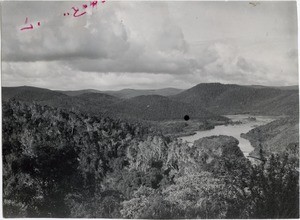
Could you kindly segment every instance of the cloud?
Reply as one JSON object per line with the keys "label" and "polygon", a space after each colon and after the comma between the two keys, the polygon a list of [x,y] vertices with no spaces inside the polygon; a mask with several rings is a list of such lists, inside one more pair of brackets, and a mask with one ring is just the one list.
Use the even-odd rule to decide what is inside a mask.
{"label": "cloud", "polygon": [[[62,15],[67,11],[72,12],[71,6],[81,7],[85,2],[3,2],[2,46],[3,74],[3,85],[21,85],[25,84],[43,87],[61,89],[67,88],[71,89],[104,87],[108,89],[125,87],[143,88],[177,86],[181,88],[190,86],[203,82],[220,82],[244,84],[294,84],[298,80],[297,53],[297,36],[293,22],[289,25],[290,14],[295,15],[290,3],[281,4],[269,3],[263,3],[257,9],[249,8],[248,4],[237,3],[173,2],[107,2],[94,9],[89,9],[87,14],[78,18]],[[40,20],[41,26],[33,30],[27,31],[19,31],[26,17],[35,24]],[[274,19],[278,19],[278,15],[282,19],[274,24]],[[273,13],[283,10],[283,14]],[[251,29],[246,31],[245,26]]]}
{"label": "cloud", "polygon": [[[42,20],[40,28],[28,31],[21,31],[13,26],[17,27],[19,24],[13,23],[3,27],[3,60],[8,61],[21,62],[65,60],[75,60],[79,58],[95,59],[116,57],[128,48],[127,36],[123,26],[115,17],[113,11],[109,15],[107,12],[101,13],[101,17],[96,9],[88,15],[76,18],[72,17],[63,17],[62,10],[58,10],[54,3],[45,2],[46,7],[56,9],[56,17],[45,15],[44,20]],[[61,5],[72,14],[70,9],[72,4],[65,3]],[[76,2],[75,4],[79,7],[84,3]],[[87,22],[92,22],[87,29],[86,26]],[[35,5],[35,3],[28,3],[31,5]],[[35,14],[36,10],[30,13]],[[59,2],[55,4],[61,4]]]}
{"label": "cloud", "polygon": [[176,76],[170,74],[144,73],[120,73],[110,72],[106,73],[74,71],[67,66],[56,63],[58,62],[39,61],[37,62],[7,62],[3,63],[3,70],[2,80],[6,82],[5,86],[16,86],[23,85],[62,90],[87,89],[94,89],[105,90],[114,89],[133,88],[138,89],[149,88],[147,89],[156,88],[171,87],[184,88],[192,86],[193,84],[184,81]]}
{"label": "cloud", "polygon": [[[187,55],[188,45],[184,38],[182,30],[170,19],[168,14],[165,14],[165,18],[154,25],[152,32],[139,32],[138,35],[134,33],[136,30],[132,28],[119,18],[122,12],[116,8],[103,7],[100,12],[95,10],[89,15],[78,18],[57,16],[48,18],[40,29],[24,32],[12,27],[13,23],[4,27],[4,37],[3,60],[10,62],[56,61],[65,61],[65,64],[71,66],[76,70],[80,70],[86,72],[137,72],[160,73],[187,73],[192,71],[196,62],[193,57]],[[147,5],[140,8],[135,7],[130,10],[136,10],[147,9]],[[162,10],[167,7],[165,4],[160,4],[160,9]],[[46,3],[49,8],[54,7],[53,3]],[[145,22],[138,25],[150,26],[149,23]],[[66,9],[72,5],[64,5]]]}

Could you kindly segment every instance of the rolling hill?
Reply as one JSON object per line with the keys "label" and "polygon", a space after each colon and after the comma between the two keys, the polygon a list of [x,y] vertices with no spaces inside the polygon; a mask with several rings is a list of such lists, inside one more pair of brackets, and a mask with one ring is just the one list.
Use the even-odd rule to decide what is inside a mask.
{"label": "rolling hill", "polygon": [[189,115],[191,119],[210,118],[218,117],[214,114],[212,114],[203,108],[196,108],[192,105],[172,100],[165,96],[153,95],[138,96],[136,97],[125,99],[121,99],[108,94],[92,92],[87,94],[88,89],[82,93],[68,95],[55,91],[32,87],[2,87],[3,95],[3,100],[8,100],[12,98],[30,103],[34,101],[40,104],[65,109],[77,110],[77,111],[94,115],[106,115],[112,117],[123,118],[135,120],[152,120],[156,121],[159,120],[182,119],[185,115]]}
{"label": "rolling hill", "polygon": [[104,93],[115,96],[119,98],[121,98],[126,99],[144,95],[152,95],[169,96],[178,94],[183,91],[183,90],[175,88],[164,88],[162,89],[143,90],[133,89],[125,89],[117,91],[106,91],[102,92]]}
{"label": "rolling hill", "polygon": [[102,91],[93,89],[80,90],[68,91],[63,91],[57,90],[57,92],[59,92],[69,96],[76,96],[88,93],[102,93],[114,96],[119,98],[126,99],[127,99],[143,95],[157,95],[166,96],[175,95],[183,91],[182,89],[172,88],[165,88],[161,89],[151,89],[147,90],[135,89],[124,89],[115,91],[113,90]]}
{"label": "rolling hill", "polygon": [[157,95],[150,95],[146,96],[140,96],[125,100],[122,101],[110,106],[109,110],[109,114],[114,115],[118,115],[119,117],[138,118],[146,120],[159,120],[182,119],[185,115],[189,115],[191,119],[196,118],[207,118],[216,117],[216,115],[209,112],[203,108],[196,108],[192,105],[172,100],[166,97]]}
{"label": "rolling hill", "polygon": [[[128,89],[117,91],[110,91],[110,95],[96,90],[85,90],[64,92],[52,91],[52,90],[26,86],[18,87],[2,87],[2,97],[4,101],[13,98],[17,100],[28,102],[34,101],[44,105],[81,111],[81,112],[95,115],[104,114],[114,117],[149,120],[159,120],[182,119],[184,115],[188,115],[192,118],[203,119],[207,117],[216,117],[217,115],[236,114],[242,114],[244,113],[266,115],[296,115],[299,111],[299,97],[298,90],[284,90],[266,87],[258,88],[228,84],[212,83],[204,83],[195,86],[176,95],[169,95],[182,91],[178,89],[169,88],[157,90],[138,90]],[[157,93],[166,95],[141,95],[139,94],[147,94],[149,93]]]}
{"label": "rolling hill", "polygon": [[251,85],[247,87],[256,88],[271,88],[285,90],[299,90],[299,86],[298,85],[286,86],[269,86],[255,85]]}
{"label": "rolling hill", "polygon": [[244,113],[268,115],[291,115],[298,114],[299,110],[299,97],[298,90],[285,90],[270,88],[253,88],[246,86],[242,86],[230,84],[210,83],[203,83],[205,84],[200,84],[171,97],[173,100],[187,103],[192,105],[197,108],[204,108],[216,114],[240,114]]}
{"label": "rolling hill", "polygon": [[27,103],[36,102],[43,105],[46,105],[58,108],[67,109],[77,110],[81,112],[96,115],[100,114],[107,110],[107,106],[119,101],[119,99],[113,96],[107,94],[97,93],[87,93],[81,94],[77,96],[69,96],[59,92],[46,89],[31,87],[2,87],[2,99],[5,101],[12,99],[27,102]]}
{"label": "rolling hill", "polygon": [[299,147],[299,117],[285,117],[272,122],[262,126],[257,127],[251,130],[245,134],[242,134],[242,137],[248,139],[251,143],[251,145],[256,149],[250,154],[255,156],[259,155],[259,151],[261,147],[264,153],[268,154],[276,152],[278,153],[286,151],[291,145],[295,145]]}
{"label": "rolling hill", "polygon": [[27,86],[22,86],[18,87],[2,87],[2,98],[5,102],[6,101],[12,98],[13,98],[17,100],[29,102],[34,101],[43,101],[56,99],[67,98],[67,96],[61,93],[47,89],[40,88]]}
{"label": "rolling hill", "polygon": [[188,104],[176,102],[169,99],[167,97],[155,95],[143,96],[139,96],[128,99],[121,99],[114,96],[102,93],[97,93],[93,92],[89,93],[78,93],[78,95],[71,94],[71,96],[55,91],[32,87],[2,87],[3,95],[3,100],[13,99],[30,103],[35,102],[42,105],[46,105],[58,108],[75,110],[84,113],[94,115],[104,115],[116,118],[122,118],[138,120],[154,120],[179,119],[183,119],[184,115],[188,114],[192,117],[197,118],[202,118],[208,116],[213,116],[209,112],[203,109],[195,109]]}
{"label": "rolling hill", "polygon": [[75,109],[81,112],[88,114],[96,115],[100,115],[107,110],[107,107],[121,100],[117,98],[116,97],[105,94],[99,93],[86,93],[76,96],[69,97],[65,97],[62,99],[55,99],[50,101],[52,102],[46,101],[40,103],[45,104],[52,106],[67,109]]}
{"label": "rolling hill", "polygon": [[88,93],[102,93],[101,91],[92,89],[88,89],[84,90],[72,90],[68,91],[56,90],[57,92],[62,93],[69,96],[76,96]]}

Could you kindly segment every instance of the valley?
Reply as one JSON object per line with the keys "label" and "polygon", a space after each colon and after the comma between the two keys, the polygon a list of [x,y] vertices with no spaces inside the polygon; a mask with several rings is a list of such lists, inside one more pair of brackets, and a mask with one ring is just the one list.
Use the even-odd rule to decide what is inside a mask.
{"label": "valley", "polygon": [[[12,99],[30,103],[35,102],[40,104],[68,110],[76,111],[94,116],[109,117],[130,122],[142,124],[147,127],[149,126],[154,130],[172,138],[186,136],[194,135],[198,132],[209,130],[205,133],[215,135],[215,126],[219,126],[216,130],[222,130],[232,123],[234,118],[241,114],[243,115],[264,116],[285,117],[291,119],[281,120],[276,123],[288,126],[293,120],[293,129],[291,143],[297,143],[297,120],[299,91],[297,86],[283,87],[249,86],[243,86],[231,84],[209,83],[203,83],[186,90],[171,88],[152,90],[144,90],[126,89],[115,91],[104,91],[92,89],[73,91],[54,91],[46,89],[25,86],[21,87],[2,87],[2,97],[4,101]],[[247,131],[252,129],[242,130],[242,139],[237,138],[244,143],[244,138],[249,139],[252,145],[257,149],[257,142],[252,134],[259,129],[254,129],[252,133]],[[285,138],[278,138],[278,140],[290,140],[288,132],[284,132]],[[187,114],[190,118],[187,122],[182,118]],[[265,135],[266,129],[259,130]],[[225,115],[237,115],[232,118]],[[276,146],[276,138],[274,140],[272,144]],[[278,129],[273,125],[270,129]]]}
{"label": "valley", "polygon": [[[261,88],[213,83],[199,85],[183,91],[175,90],[158,94],[136,90],[119,94],[123,91],[105,93],[95,90],[73,91],[64,92],[32,87],[2,87],[2,97],[3,121],[2,125],[3,179],[4,186],[3,207],[5,217],[98,218],[165,218],[169,219],[188,218],[293,218],[299,216],[298,149],[299,143],[298,90],[266,87]],[[248,155],[254,158],[261,157],[255,163],[249,162]],[[289,202],[289,206],[282,210],[282,204]],[[274,198],[279,201],[280,205],[273,205]]]}
{"label": "valley", "polygon": [[300,219],[299,170],[299,8],[296,1],[112,1],[105,0],[73,1],[32,1],[18,0],[1,2],[1,55],[2,159],[1,163],[2,197],[1,217],[15,219],[202,219]]}
{"label": "valley", "polygon": [[241,137],[241,134],[249,131],[255,128],[269,123],[277,119],[275,117],[261,116],[252,117],[249,115],[229,115],[225,117],[230,119],[232,123],[230,124],[216,126],[216,127],[210,130],[202,131],[197,131],[194,135],[178,137],[192,145],[193,145],[194,141],[204,137],[223,135],[231,136],[237,139],[239,142],[238,146],[239,146],[245,157],[247,157],[254,149],[250,142],[246,139]]}

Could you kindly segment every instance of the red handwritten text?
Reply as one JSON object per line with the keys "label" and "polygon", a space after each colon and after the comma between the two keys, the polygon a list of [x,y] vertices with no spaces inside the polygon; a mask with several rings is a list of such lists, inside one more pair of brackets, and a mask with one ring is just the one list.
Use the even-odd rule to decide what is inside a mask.
{"label": "red handwritten text", "polygon": [[90,1],[90,6],[94,7],[93,8],[97,6],[98,2],[99,1],[92,1],[91,3]]}
{"label": "red handwritten text", "polygon": [[[29,26],[24,27],[20,29],[21,31],[28,30],[32,30],[34,28],[33,24],[29,24]],[[25,25],[27,25],[28,21],[28,17],[26,17],[25,21]],[[37,24],[39,27],[41,23],[39,22],[37,22]]]}
{"label": "red handwritten text", "polygon": [[[98,6],[98,1],[100,0],[96,0],[94,1],[90,1],[89,4],[84,4],[82,5],[82,9],[78,9],[80,8],[78,7],[73,6],[71,9],[74,11],[72,13],[73,17],[79,17],[84,15],[88,12],[84,11],[89,7],[94,8]],[[26,26],[21,28],[20,30],[22,31],[25,30],[30,30],[34,29],[34,25],[32,24],[28,24],[27,26],[28,20],[28,19],[26,16],[25,23]],[[63,13],[64,16],[68,16],[71,14],[68,12]],[[37,23],[37,26],[41,26],[41,22],[39,20]],[[107,1],[105,0],[101,0],[102,3],[104,3]]]}
{"label": "red handwritten text", "polygon": [[85,12],[83,12],[78,14],[79,10],[78,8],[72,7],[72,8],[74,11],[73,16],[75,17],[79,17],[87,13]]}

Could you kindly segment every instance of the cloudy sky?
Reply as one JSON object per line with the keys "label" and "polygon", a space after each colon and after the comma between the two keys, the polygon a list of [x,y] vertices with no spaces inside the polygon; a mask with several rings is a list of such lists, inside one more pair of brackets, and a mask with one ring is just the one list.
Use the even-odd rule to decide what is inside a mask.
{"label": "cloudy sky", "polygon": [[[205,82],[215,82],[241,84],[280,85],[298,85],[297,18],[296,2],[261,2],[256,5],[245,2],[139,2],[126,1],[120,2],[107,0],[103,5],[100,1],[97,7],[92,8],[89,1],[79,2],[2,2],[2,86],[16,86],[27,85],[52,89],[71,90],[92,88],[100,90],[130,88],[142,89],[171,87],[186,88]],[[75,11],[72,7],[79,10],[76,15],[87,12],[78,18],[73,16]],[[29,27],[32,23],[33,29],[20,31],[21,28]]]}

